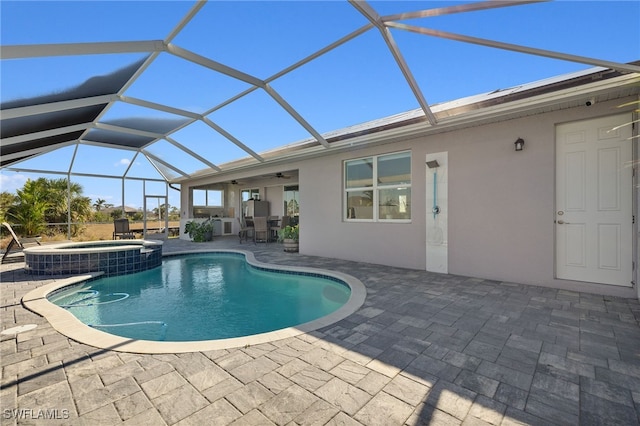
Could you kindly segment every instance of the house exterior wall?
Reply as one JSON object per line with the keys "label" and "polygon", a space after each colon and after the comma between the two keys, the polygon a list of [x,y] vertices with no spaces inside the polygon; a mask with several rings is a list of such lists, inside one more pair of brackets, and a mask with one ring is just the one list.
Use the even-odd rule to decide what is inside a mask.
{"label": "house exterior wall", "polygon": [[283,199],[284,201],[283,186],[284,186],[283,182],[280,182],[276,185],[272,185],[265,188],[265,199],[270,202],[270,215],[275,216],[283,216],[284,212]]}
{"label": "house exterior wall", "polygon": [[[305,161],[299,164],[301,232],[300,253],[417,269],[426,269],[426,215],[431,213],[431,207],[426,205],[426,154],[444,151],[448,152],[449,164],[448,253],[449,273],[495,280],[635,297],[635,289],[555,279],[555,128],[556,124],[619,113],[616,107],[626,100],[573,108],[422,137],[406,141],[360,149]],[[412,223],[356,223],[343,221],[343,160],[394,152],[412,150]],[[519,153],[514,150],[514,142],[519,136],[525,140],[525,149]]]}
{"label": "house exterior wall", "polygon": [[[638,100],[631,97],[609,102],[601,102],[589,107],[583,106],[424,136],[392,143],[338,150],[333,154],[285,163],[288,170],[297,169],[299,174],[300,220],[300,253],[422,270],[426,267],[426,217],[431,214],[431,206],[426,206],[427,194],[433,187],[426,185],[427,173],[425,158],[428,153],[448,152],[448,272],[457,275],[637,298],[636,289],[555,279],[555,125],[625,112],[616,106]],[[412,172],[411,223],[349,222],[343,221],[343,162],[346,160],[411,150]],[[269,165],[261,168],[243,172],[232,178],[241,179],[251,174],[276,173],[283,166]],[[525,139],[524,151],[515,152],[514,143],[517,138]],[[206,183],[206,178],[186,184],[195,185]],[[182,202],[188,202],[188,198],[183,189]],[[630,115],[634,105],[626,107]]]}
{"label": "house exterior wall", "polygon": [[300,251],[305,254],[325,256],[418,269],[425,269],[425,215],[424,151],[418,155],[412,150],[412,223],[356,222],[343,222],[343,160],[411,149],[416,143],[402,142],[354,151],[341,153],[335,156],[304,162],[299,169],[300,193]]}

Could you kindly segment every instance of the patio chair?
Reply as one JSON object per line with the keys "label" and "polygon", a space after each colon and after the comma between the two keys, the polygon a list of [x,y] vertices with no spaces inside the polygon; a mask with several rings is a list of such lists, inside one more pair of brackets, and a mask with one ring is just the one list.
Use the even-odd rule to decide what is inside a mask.
{"label": "patio chair", "polygon": [[129,221],[126,217],[121,219],[114,219],[114,226],[113,239],[115,240],[119,238],[122,239],[135,239],[135,234],[130,230],[129,225]]}
{"label": "patio chair", "polygon": [[267,219],[267,224],[269,228],[270,236],[270,240],[273,241],[277,241],[278,237],[278,232],[280,228],[280,220],[281,220],[279,216],[268,216]]}
{"label": "patio chair", "polygon": [[2,263],[8,262],[11,259],[17,260],[21,260],[23,256],[17,256],[18,253],[21,253],[24,248],[29,246],[36,245],[41,245],[41,237],[24,237],[22,238],[18,237],[14,230],[12,229],[11,225],[6,222],[2,222],[2,225],[7,228],[12,238],[11,239],[3,254],[1,262]]}
{"label": "patio chair", "polygon": [[254,229],[254,228],[249,226],[239,217],[237,217],[238,222],[240,227],[238,235],[241,244],[243,239],[246,241],[248,239],[250,231],[252,234]]}
{"label": "patio chair", "polygon": [[254,243],[259,241],[263,241],[268,243],[270,238],[269,232],[269,228],[267,222],[267,217],[254,217]]}

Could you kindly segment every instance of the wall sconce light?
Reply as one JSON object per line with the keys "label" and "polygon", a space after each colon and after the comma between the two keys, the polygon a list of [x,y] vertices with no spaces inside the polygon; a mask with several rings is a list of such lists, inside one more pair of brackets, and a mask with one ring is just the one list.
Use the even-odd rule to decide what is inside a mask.
{"label": "wall sconce light", "polygon": [[525,141],[521,138],[518,138],[515,142],[515,151],[522,151],[524,146]]}

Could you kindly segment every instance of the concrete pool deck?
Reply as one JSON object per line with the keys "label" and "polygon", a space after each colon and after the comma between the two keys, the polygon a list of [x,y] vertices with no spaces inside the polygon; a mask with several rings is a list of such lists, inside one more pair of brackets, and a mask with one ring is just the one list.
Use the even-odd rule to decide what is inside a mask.
{"label": "concrete pool deck", "polygon": [[2,407],[1,424],[174,425],[230,424],[239,425],[292,425],[537,424],[639,424],[640,404],[640,304],[634,300],[391,267],[285,253],[280,244],[238,244],[238,238],[228,237],[209,243],[193,243],[171,239],[165,242],[164,253],[207,248],[249,249],[260,262],[314,267],[347,273],[361,280],[368,290],[364,305],[354,314],[325,328],[285,339],[238,348],[176,354],[152,355],[123,353],[77,343],[54,330],[45,319],[23,308],[21,298],[31,290],[66,277],[36,277],[25,274],[22,263],[1,265],[0,274],[2,330],[37,323],[37,328],[1,337],[2,388],[0,398]]}

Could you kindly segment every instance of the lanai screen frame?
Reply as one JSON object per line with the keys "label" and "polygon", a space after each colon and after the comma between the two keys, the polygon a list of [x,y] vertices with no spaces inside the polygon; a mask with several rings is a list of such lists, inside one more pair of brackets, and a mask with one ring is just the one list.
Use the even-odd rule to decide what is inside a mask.
{"label": "lanai screen frame", "polygon": [[[33,173],[65,175],[70,181],[72,176],[122,179],[122,200],[124,205],[126,180],[137,180],[165,183],[168,194],[170,184],[189,179],[198,174],[181,169],[180,165],[165,160],[151,153],[147,148],[159,141],[165,141],[200,162],[210,174],[228,173],[236,169],[281,161],[282,157],[259,153],[219,124],[211,120],[208,115],[258,90],[262,91],[274,101],[294,120],[309,133],[310,138],[292,145],[292,149],[330,150],[332,146],[328,137],[317,130],[271,85],[278,79],[371,30],[377,30],[419,106],[418,116],[430,126],[437,127],[439,122],[390,30],[395,29],[422,35],[611,69],[624,73],[640,73],[640,66],[490,40],[416,26],[400,22],[413,19],[517,6],[540,1],[488,1],[381,16],[372,5],[365,1],[349,0],[349,4],[366,19],[366,24],[265,79],[247,73],[178,46],[172,42],[207,3],[197,1],[164,39],[131,41],[1,46],[0,60],[78,55],[139,53],[147,56],[131,66],[121,83],[105,93],[49,101],[39,98],[8,108],[2,107],[2,120],[28,120],[47,114],[69,114],[71,124],[33,132],[18,129],[16,133],[1,139],[3,159],[0,169]],[[162,52],[247,84],[249,88],[201,113],[125,95],[126,91],[149,67]],[[28,169],[19,166],[23,160],[46,154],[61,147],[82,144],[117,148],[134,151],[134,160],[140,156],[146,158],[158,174],[158,178],[129,176],[130,164],[121,176],[73,172],[73,160],[66,172]],[[241,161],[216,164],[174,139],[170,135],[196,122],[204,124],[232,143],[248,156]],[[106,123],[100,120],[112,106],[120,102],[170,114],[181,118],[181,122],[165,131],[144,130]],[[106,132],[113,136],[113,140],[92,140],[91,134]],[[81,115],[94,108],[94,117],[88,121]],[[339,140],[349,139],[350,135],[345,134]],[[168,123],[157,122],[159,128]],[[286,150],[280,150],[285,158]]]}

